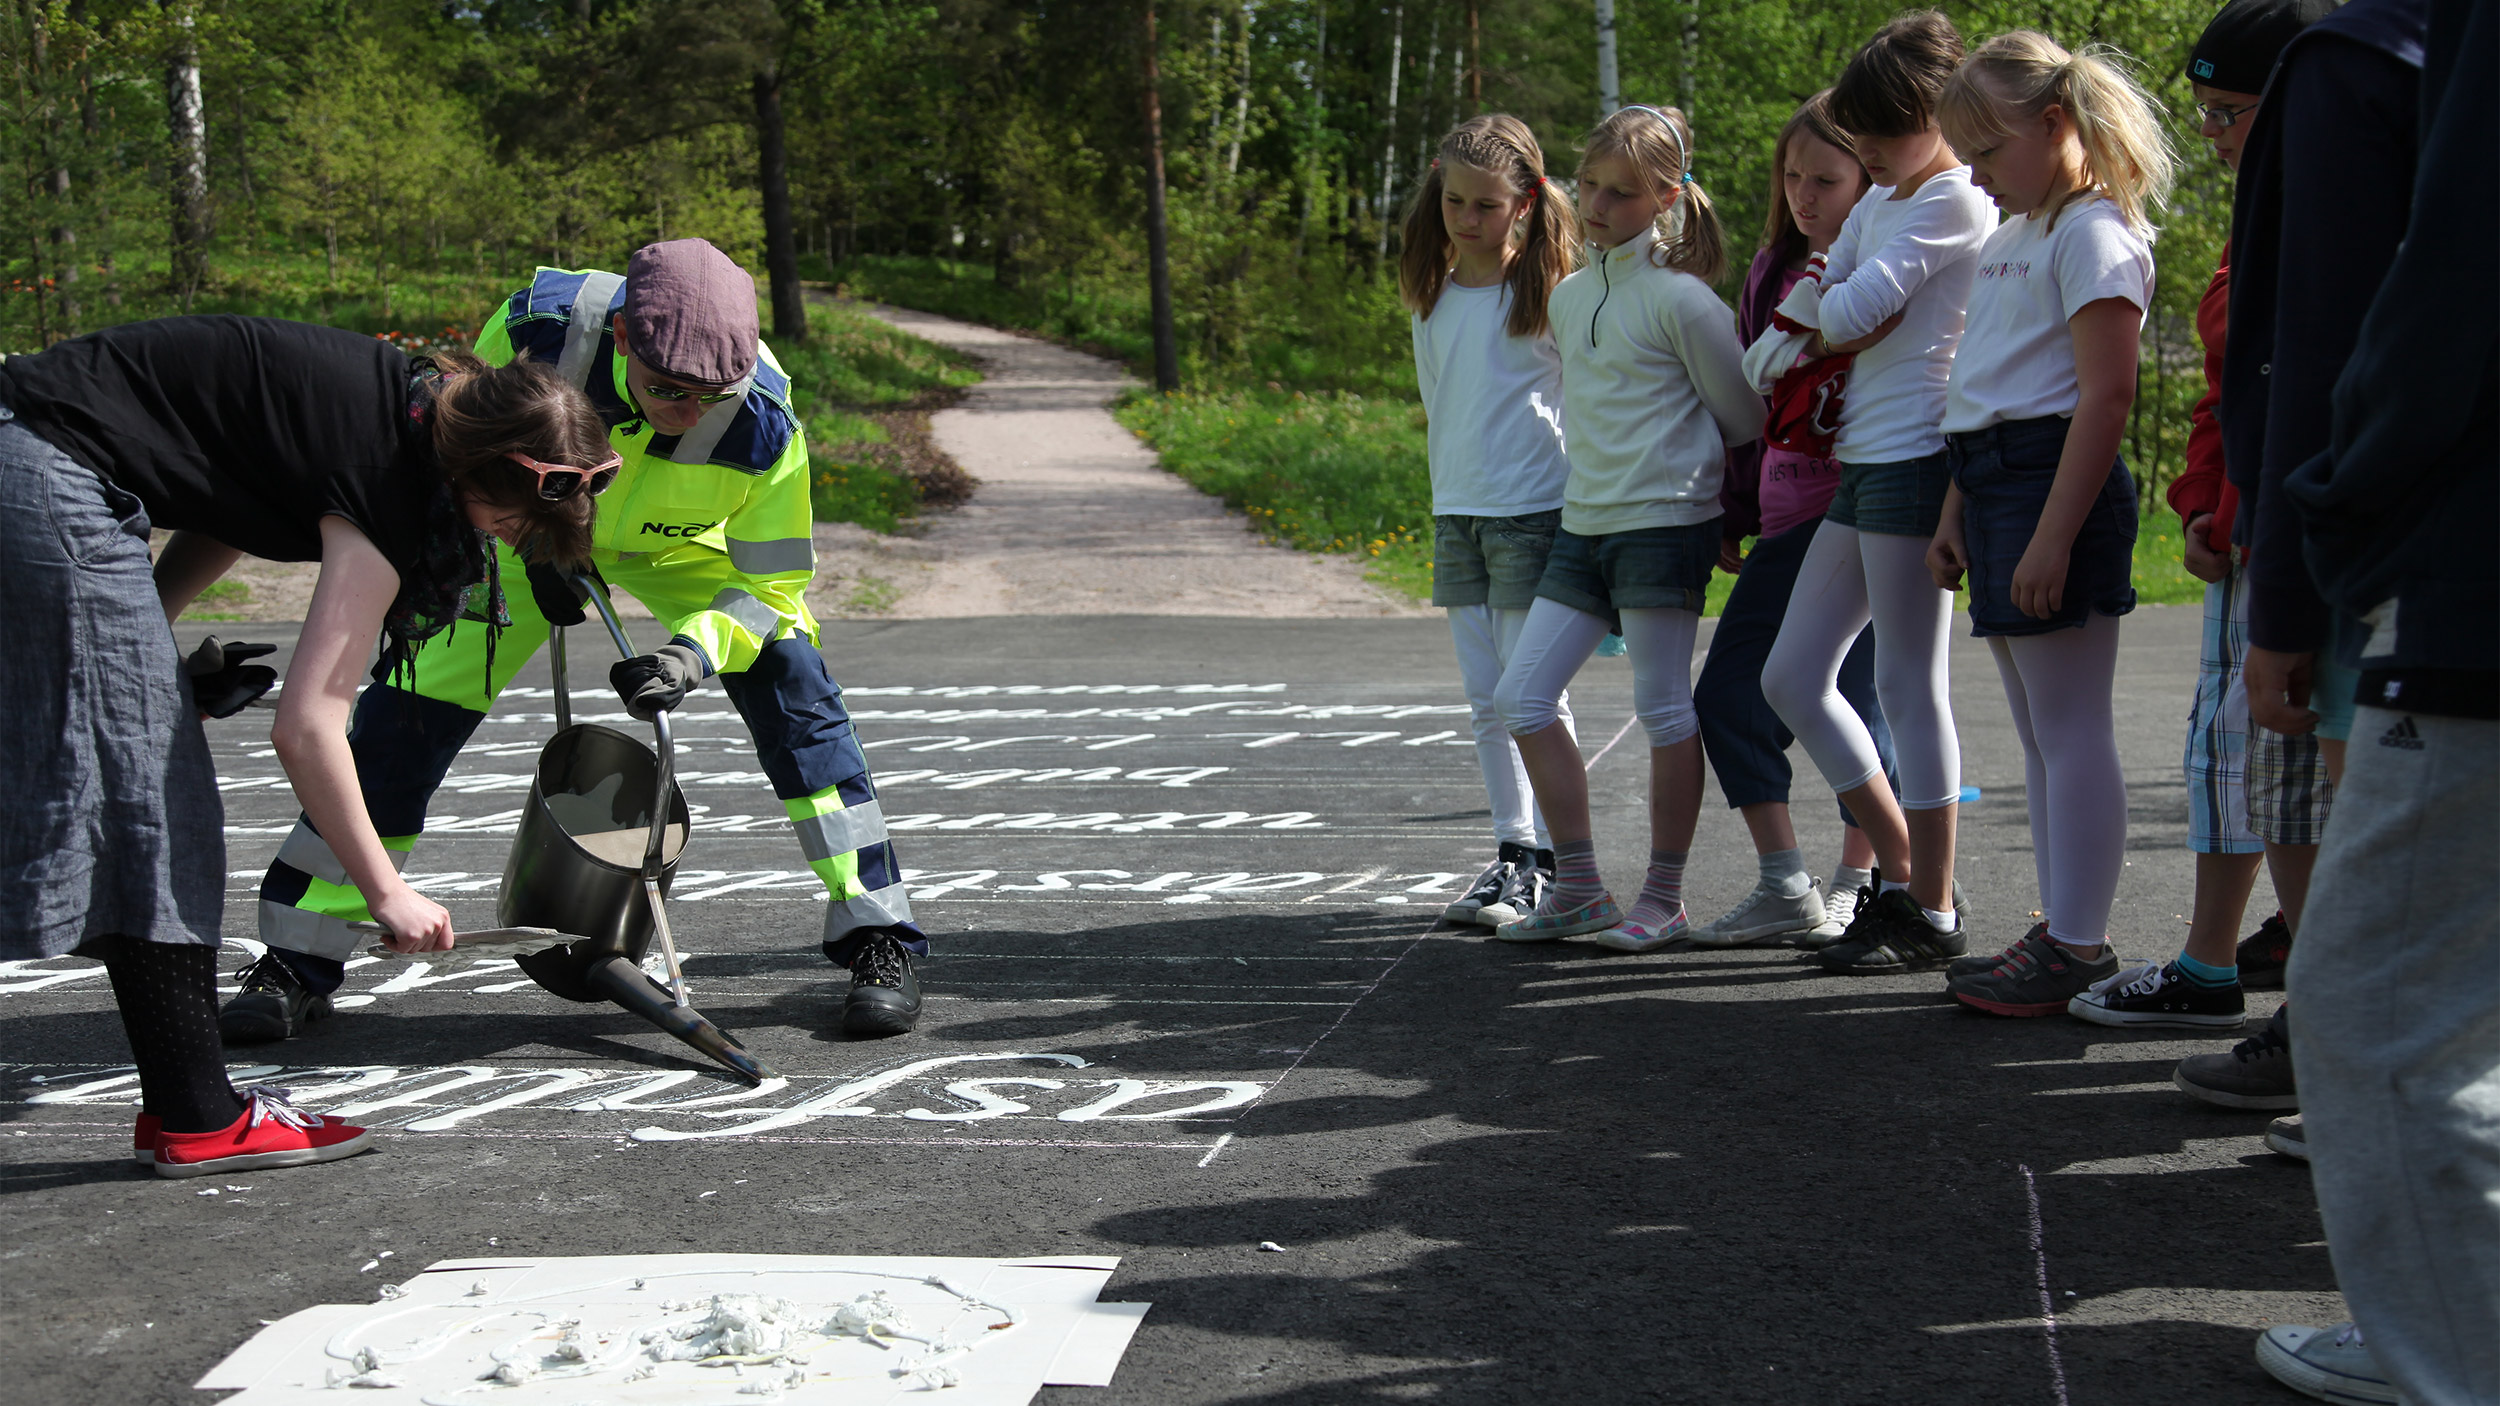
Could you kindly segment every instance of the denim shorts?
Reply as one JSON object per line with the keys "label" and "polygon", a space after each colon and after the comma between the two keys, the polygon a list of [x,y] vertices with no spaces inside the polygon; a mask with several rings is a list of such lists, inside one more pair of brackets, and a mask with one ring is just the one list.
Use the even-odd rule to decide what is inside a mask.
{"label": "denim shorts", "polygon": [[1585,536],[1565,530],[1556,531],[1553,550],[1535,594],[1620,625],[1620,610],[1658,608],[1700,612],[1721,545],[1721,523],[1716,517],[1698,523]]}
{"label": "denim shorts", "polygon": [[1823,520],[1877,535],[1931,537],[1935,530],[1951,478],[1945,453],[1941,452],[1908,460],[1873,464],[1842,463],[1839,483]]}
{"label": "denim shorts", "polygon": [[1560,509],[1507,517],[1436,515],[1431,604],[1443,607],[1488,606],[1501,610],[1526,610],[1532,601],[1554,543]]}
{"label": "denim shorts", "polygon": [[2131,612],[2137,602],[2130,575],[2138,522],[2136,490],[2122,457],[2116,458],[2071,547],[2068,574],[2058,610],[2045,620],[2021,613],[2010,600],[2011,580],[2029,546],[2057,473],[2069,423],[2064,417],[2042,417],[1948,436],[1953,483],[1961,490],[1973,636],[2021,636],[2083,626],[2091,612],[2115,616]]}

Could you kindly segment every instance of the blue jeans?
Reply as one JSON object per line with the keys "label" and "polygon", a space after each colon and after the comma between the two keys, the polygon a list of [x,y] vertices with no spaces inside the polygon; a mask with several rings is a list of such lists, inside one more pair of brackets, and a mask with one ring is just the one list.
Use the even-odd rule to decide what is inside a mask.
{"label": "blue jeans", "polygon": [[[1817,518],[1755,542],[1720,616],[1694,696],[1705,753],[1731,807],[1788,802],[1793,771],[1785,753],[1795,738],[1765,699],[1760,682],[1763,668],[1784,617],[1806,553],[1823,519]],[[1894,775],[1892,737],[1879,705],[1873,678],[1873,639],[1871,626],[1861,632],[1842,663],[1837,687],[1870,731],[1887,777]],[[1855,827],[1857,823],[1845,804],[1839,807],[1843,823]]]}

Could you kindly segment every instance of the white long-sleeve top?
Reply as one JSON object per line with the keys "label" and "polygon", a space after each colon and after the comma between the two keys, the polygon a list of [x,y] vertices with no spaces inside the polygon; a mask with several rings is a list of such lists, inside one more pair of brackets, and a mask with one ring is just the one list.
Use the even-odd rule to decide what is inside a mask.
{"label": "white long-sleeve top", "polygon": [[1591,245],[1588,265],[1561,280],[1549,299],[1549,313],[1562,362],[1570,467],[1561,527],[1588,536],[1695,523],[1717,518],[1727,448],[1760,438],[1767,408],[1744,376],[1733,311],[1699,278],[1652,263],[1653,230],[1609,250]]}
{"label": "white long-sleeve top", "polygon": [[1410,316],[1420,395],[1428,416],[1428,455],[1434,514],[1505,518],[1561,508],[1567,473],[1560,361],[1551,332],[1525,337],[1508,334],[1511,297],[1506,283],[1474,289],[1446,281],[1430,317]]}
{"label": "white long-sleeve top", "polygon": [[1956,167],[1932,177],[1906,198],[1894,199],[1895,187],[1872,188],[1854,207],[1829,252],[1819,311],[1819,330],[1827,343],[1845,343],[1867,334],[1896,312],[1904,315],[1900,326],[1855,358],[1834,456],[1846,463],[1881,464],[1921,457],[1942,450],[1945,400],[1956,349],[1961,338],[1982,245],[1997,226],[1997,214],[1987,196],[1972,184],[1967,167]]}

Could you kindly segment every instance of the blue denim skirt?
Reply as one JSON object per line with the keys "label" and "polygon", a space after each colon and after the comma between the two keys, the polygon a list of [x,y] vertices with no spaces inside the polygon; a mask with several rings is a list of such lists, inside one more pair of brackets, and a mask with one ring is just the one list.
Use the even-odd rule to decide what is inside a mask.
{"label": "blue denim skirt", "polygon": [[2138,529],[2137,495],[2123,458],[2116,458],[2075,539],[2060,607],[2050,618],[2036,618],[2020,612],[2010,599],[2011,580],[2031,542],[2056,474],[2070,423],[2063,416],[2004,423],[1947,437],[1953,482],[1961,490],[1973,636],[2028,635],[2082,626],[2092,612],[2114,616],[2132,612],[2137,598],[2131,584],[2132,553]]}
{"label": "blue denim skirt", "polygon": [[1683,526],[1646,528],[1589,536],[1558,529],[1536,594],[1620,625],[1621,609],[1665,608],[1700,612],[1721,545],[1720,520],[1715,518]]}

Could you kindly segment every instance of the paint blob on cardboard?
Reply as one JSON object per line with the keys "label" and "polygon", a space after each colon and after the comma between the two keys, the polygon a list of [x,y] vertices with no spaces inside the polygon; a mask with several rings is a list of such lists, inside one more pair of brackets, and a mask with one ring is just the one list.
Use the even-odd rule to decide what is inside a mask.
{"label": "paint blob on cardboard", "polygon": [[616,1257],[458,1260],[436,1263],[375,1305],[318,1305],[270,1324],[195,1385],[204,1390],[242,1390],[231,1406],[316,1406],[344,1388],[394,1392],[413,1403],[563,1406],[590,1399],[622,1406],[688,1406],[754,1397],[792,1404],[898,1402],[940,1392],[954,1406],[1025,1406],[1043,1385],[1107,1385],[1148,1306],[1095,1301],[1118,1261],[1100,1256],[1033,1260],[835,1256],[655,1255]]}

